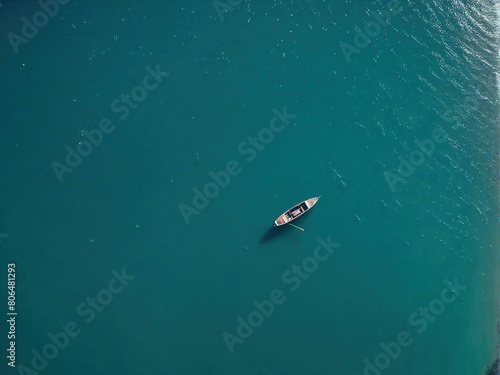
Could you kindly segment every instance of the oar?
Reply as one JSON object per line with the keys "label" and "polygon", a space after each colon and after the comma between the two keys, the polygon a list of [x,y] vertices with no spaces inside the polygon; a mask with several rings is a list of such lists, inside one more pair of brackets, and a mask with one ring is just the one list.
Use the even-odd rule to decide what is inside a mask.
{"label": "oar", "polygon": [[287,224],[290,225],[302,231],[306,231],[302,228],[297,226],[290,223]]}

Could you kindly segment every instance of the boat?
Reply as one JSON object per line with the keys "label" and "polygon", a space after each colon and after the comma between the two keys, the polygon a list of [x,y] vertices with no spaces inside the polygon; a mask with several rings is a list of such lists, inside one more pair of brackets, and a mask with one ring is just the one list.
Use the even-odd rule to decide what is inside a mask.
{"label": "boat", "polygon": [[317,202],[321,196],[308,199],[294,206],[285,212],[277,218],[274,222],[274,226],[281,226],[287,224],[300,217],[310,210]]}

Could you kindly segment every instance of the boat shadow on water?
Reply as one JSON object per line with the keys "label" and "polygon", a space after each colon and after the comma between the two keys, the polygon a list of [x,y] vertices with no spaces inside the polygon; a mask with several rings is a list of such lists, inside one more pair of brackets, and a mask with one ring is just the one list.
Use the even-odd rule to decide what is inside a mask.
{"label": "boat shadow on water", "polygon": [[264,245],[269,243],[281,236],[295,232],[299,232],[300,234],[299,230],[288,225],[284,225],[279,227],[273,226],[268,229],[260,239],[258,244]]}
{"label": "boat shadow on water", "polygon": [[259,244],[266,244],[272,241],[291,229],[294,229],[288,226],[283,226],[285,227],[272,227],[267,230],[264,234],[259,241]]}

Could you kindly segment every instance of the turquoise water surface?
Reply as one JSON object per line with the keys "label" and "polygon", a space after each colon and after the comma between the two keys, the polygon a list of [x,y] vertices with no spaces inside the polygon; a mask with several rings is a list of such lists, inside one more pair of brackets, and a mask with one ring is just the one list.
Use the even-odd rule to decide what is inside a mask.
{"label": "turquoise water surface", "polygon": [[[0,4],[2,89],[0,260],[4,312],[0,348],[9,353],[7,267],[14,262],[16,277],[15,369],[4,356],[1,374],[212,374],[275,375],[483,374],[497,356],[498,146],[498,8],[494,0],[372,1],[231,1],[117,1],[105,2],[75,0],[57,3],[4,1]],[[271,228],[276,217],[299,201],[321,195],[317,205],[293,227]]]}

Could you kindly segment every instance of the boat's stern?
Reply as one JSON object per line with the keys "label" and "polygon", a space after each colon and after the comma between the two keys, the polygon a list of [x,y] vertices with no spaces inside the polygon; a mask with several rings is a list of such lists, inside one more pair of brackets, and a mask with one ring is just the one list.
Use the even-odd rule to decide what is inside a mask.
{"label": "boat's stern", "polygon": [[275,220],[274,225],[275,226],[280,226],[285,224],[287,222],[284,219],[283,215],[281,216]]}

